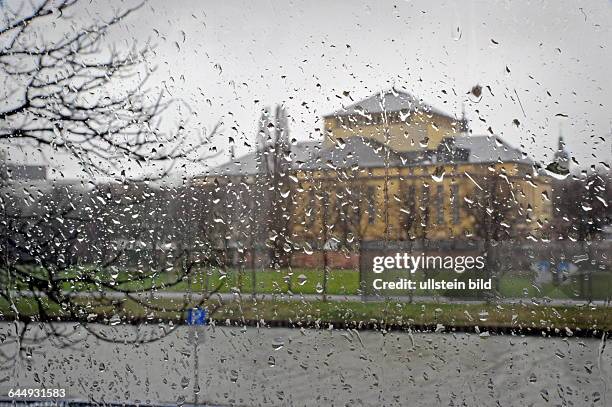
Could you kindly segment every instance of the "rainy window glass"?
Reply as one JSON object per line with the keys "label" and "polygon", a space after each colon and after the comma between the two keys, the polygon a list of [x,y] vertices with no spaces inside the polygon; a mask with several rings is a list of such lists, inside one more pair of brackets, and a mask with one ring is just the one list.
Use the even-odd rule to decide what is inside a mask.
{"label": "rainy window glass", "polygon": [[612,196],[611,29],[612,1],[580,2],[283,1],[171,2],[160,0],[0,0],[0,405],[223,406],[289,405],[612,406]]}

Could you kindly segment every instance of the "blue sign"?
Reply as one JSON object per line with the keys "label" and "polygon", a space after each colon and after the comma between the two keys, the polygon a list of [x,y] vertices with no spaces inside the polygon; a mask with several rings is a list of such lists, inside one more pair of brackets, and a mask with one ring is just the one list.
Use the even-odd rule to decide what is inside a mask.
{"label": "blue sign", "polygon": [[568,273],[570,269],[570,264],[567,262],[560,262],[557,266],[558,273],[559,272],[564,273]]}
{"label": "blue sign", "polygon": [[191,308],[187,310],[187,314],[186,321],[187,325],[206,325],[206,310],[202,308],[197,307],[195,308]]}

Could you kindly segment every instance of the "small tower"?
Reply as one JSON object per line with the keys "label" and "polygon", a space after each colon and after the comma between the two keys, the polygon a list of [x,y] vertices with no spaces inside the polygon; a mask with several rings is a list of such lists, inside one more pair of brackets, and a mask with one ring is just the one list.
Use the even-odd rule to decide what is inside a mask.
{"label": "small tower", "polygon": [[570,156],[568,152],[565,147],[565,143],[562,136],[560,131],[557,151],[555,152],[553,160],[561,171],[569,172],[570,162]]}
{"label": "small tower", "polygon": [[469,132],[469,124],[465,111],[465,106],[466,105],[462,104],[462,114],[461,119],[459,123],[458,130],[459,133],[465,133]]}
{"label": "small tower", "polygon": [[553,156],[553,160],[546,168],[550,175],[563,177],[563,178],[569,174],[570,164],[570,156],[568,152],[565,147],[565,143],[562,136],[561,131],[560,132],[558,142],[558,146]]}

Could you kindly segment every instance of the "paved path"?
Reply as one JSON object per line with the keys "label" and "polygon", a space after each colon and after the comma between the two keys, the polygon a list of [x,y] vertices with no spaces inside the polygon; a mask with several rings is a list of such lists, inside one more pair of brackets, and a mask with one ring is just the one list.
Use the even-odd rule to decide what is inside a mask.
{"label": "paved path", "polygon": [[[602,407],[612,405],[612,353],[603,339],[488,336],[459,333],[428,334],[393,332],[384,334],[372,331],[207,327],[198,334],[200,341],[196,348],[190,327],[180,326],[160,341],[136,346],[123,342],[137,336],[158,335],[169,327],[155,324],[144,326],[87,326],[115,343],[101,341],[88,334],[84,328],[67,323],[55,325],[68,331],[78,342],[71,346],[59,346],[55,337],[35,343],[28,354],[14,364],[0,362],[0,398],[12,388],[64,388],[69,398],[114,401],[139,400],[143,403],[188,404],[194,401],[194,387],[199,387],[198,402],[207,406],[402,406],[587,406]],[[8,356],[15,352],[14,323],[0,323],[0,337],[8,338],[0,348]],[[45,326],[33,324],[27,338],[40,335]]]}

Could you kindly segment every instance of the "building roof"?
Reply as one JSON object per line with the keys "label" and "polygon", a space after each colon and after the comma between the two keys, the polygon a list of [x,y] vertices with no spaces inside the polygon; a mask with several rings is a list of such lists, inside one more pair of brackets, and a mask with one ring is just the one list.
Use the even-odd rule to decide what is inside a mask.
{"label": "building roof", "polygon": [[325,117],[345,116],[357,114],[366,115],[384,112],[393,112],[398,111],[415,112],[434,113],[443,116],[452,118],[454,117],[423,102],[423,100],[419,99],[408,93],[394,89],[374,93],[367,98],[324,116]]}
{"label": "building roof", "polygon": [[212,176],[217,175],[228,176],[253,174],[257,172],[258,165],[257,152],[251,152],[243,156],[236,158],[225,163],[210,170],[208,174]]}
{"label": "building roof", "polygon": [[14,181],[35,181],[46,180],[47,176],[47,165],[9,164],[0,163],[0,177]]}
{"label": "building roof", "polygon": [[316,154],[312,154],[312,159],[304,163],[295,165],[295,169],[309,170],[318,169],[322,169],[351,168],[357,166],[360,168],[367,168],[382,167],[386,164],[396,166],[399,164],[400,158],[399,154],[381,144],[375,140],[359,137],[350,137],[343,143],[331,148],[323,149],[319,150]]}
{"label": "building roof", "polygon": [[[226,163],[212,169],[207,175],[217,175],[231,176],[240,175],[250,175],[255,174],[259,171],[261,158],[261,152],[254,151],[245,155],[229,161]],[[310,142],[303,142],[297,143],[291,146],[290,158],[294,166],[303,164],[315,160],[322,149],[322,143],[318,141],[312,141]]]}
{"label": "building roof", "polygon": [[[387,148],[379,142],[372,139],[357,137],[349,137],[343,142],[329,148],[323,148],[321,142],[302,142],[291,146],[291,165],[294,170],[336,169],[357,167],[362,168],[399,167],[434,164],[438,161],[437,150],[426,150],[403,153],[399,153]],[[453,162],[481,163],[516,162],[533,165],[533,161],[519,150],[509,145],[498,137],[485,135],[475,136],[464,135],[454,138],[454,147],[465,152],[465,159]],[[213,169],[208,175],[239,176],[257,174],[259,167],[259,153],[253,152],[248,154]]]}
{"label": "building roof", "polygon": [[482,135],[480,136],[464,136],[455,138],[455,146],[461,148],[469,150],[468,162],[473,163],[498,162],[519,162],[528,164],[532,164],[532,160],[519,150],[511,146],[497,136],[490,136]]}

